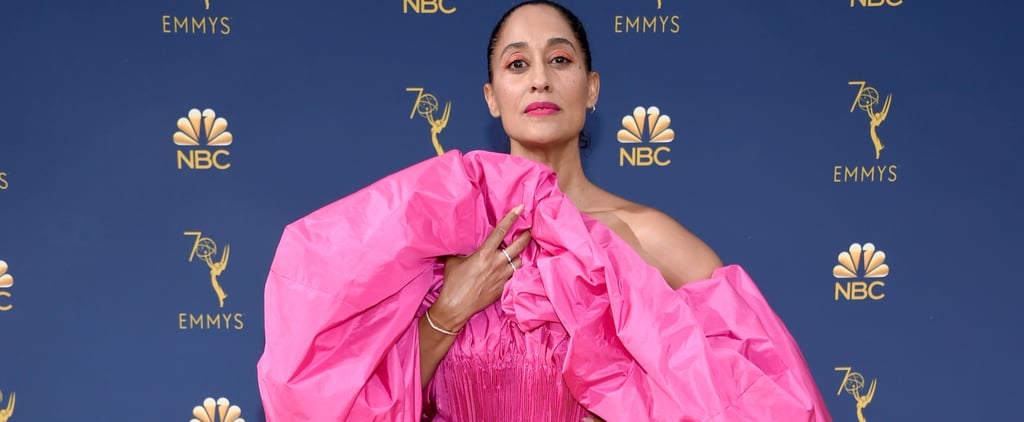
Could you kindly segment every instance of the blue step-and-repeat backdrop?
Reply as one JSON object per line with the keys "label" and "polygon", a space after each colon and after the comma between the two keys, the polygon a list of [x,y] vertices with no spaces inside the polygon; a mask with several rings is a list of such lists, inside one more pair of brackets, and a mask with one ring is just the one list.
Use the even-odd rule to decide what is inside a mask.
{"label": "blue step-and-repeat backdrop", "polygon": [[[91,1],[5,2],[0,17],[0,421],[263,421],[255,367],[263,348],[263,287],[283,226],[392,172],[448,149],[508,151],[500,123],[489,116],[482,96],[489,31],[512,1],[430,0],[330,1],[205,0]],[[1023,4],[1015,1],[913,0],[578,0],[564,2],[579,14],[591,35],[594,68],[602,74],[601,100],[586,124],[594,142],[585,152],[584,167],[595,182],[622,196],[664,210],[708,242],[727,262],[745,265],[796,338],[836,421],[1018,421],[1023,281],[1015,266],[1021,259],[1024,117]]]}

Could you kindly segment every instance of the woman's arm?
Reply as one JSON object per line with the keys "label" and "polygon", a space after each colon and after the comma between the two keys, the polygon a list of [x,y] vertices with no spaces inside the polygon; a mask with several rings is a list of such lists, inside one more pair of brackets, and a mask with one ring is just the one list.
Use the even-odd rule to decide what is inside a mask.
{"label": "woman's arm", "polygon": [[523,206],[519,205],[509,212],[498,224],[478,249],[468,256],[450,256],[445,259],[444,281],[438,298],[420,319],[418,325],[420,351],[421,385],[426,387],[440,362],[453,344],[458,332],[473,315],[498,300],[507,282],[516,268],[520,268],[522,264],[518,256],[531,240],[530,231],[526,231],[505,248],[500,248],[503,239],[511,226],[523,210]]}

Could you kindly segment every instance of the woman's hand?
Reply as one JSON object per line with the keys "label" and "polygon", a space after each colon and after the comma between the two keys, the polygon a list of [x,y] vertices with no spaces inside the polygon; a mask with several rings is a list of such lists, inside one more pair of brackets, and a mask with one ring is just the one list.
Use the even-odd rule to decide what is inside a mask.
{"label": "woman's hand", "polygon": [[528,230],[524,232],[507,247],[502,249],[501,244],[513,222],[518,218],[524,208],[522,204],[511,210],[497,225],[478,249],[468,256],[452,256],[445,259],[444,283],[437,299],[430,309],[430,314],[434,321],[445,329],[457,332],[473,315],[498,300],[506,283],[516,269],[521,268],[521,261],[518,256],[531,241],[531,236]]}
{"label": "woman's hand", "polygon": [[515,239],[508,247],[501,249],[502,240],[523,209],[523,205],[518,205],[501,220],[479,248],[468,256],[452,256],[445,259],[444,282],[437,299],[418,323],[420,351],[421,386],[426,388],[440,362],[447,353],[456,338],[453,334],[458,332],[473,315],[498,300],[505,285],[514,271],[522,266],[518,256],[532,239],[528,230]]}

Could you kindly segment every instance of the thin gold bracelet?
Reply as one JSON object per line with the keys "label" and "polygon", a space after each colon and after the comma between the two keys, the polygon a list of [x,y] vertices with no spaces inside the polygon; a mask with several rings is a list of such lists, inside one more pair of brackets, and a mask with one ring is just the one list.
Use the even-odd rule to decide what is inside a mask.
{"label": "thin gold bracelet", "polygon": [[442,328],[435,324],[429,314],[429,307],[425,312],[426,318],[430,327],[439,332],[446,335],[451,336],[456,336],[459,332],[453,332]]}

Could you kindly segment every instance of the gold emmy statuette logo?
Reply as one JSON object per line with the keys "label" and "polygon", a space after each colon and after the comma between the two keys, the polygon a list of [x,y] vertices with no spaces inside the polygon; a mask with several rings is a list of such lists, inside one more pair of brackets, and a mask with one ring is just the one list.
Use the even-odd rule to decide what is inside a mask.
{"label": "gold emmy statuette logo", "polygon": [[[13,286],[14,282],[14,279],[12,275],[7,273],[8,267],[7,263],[0,259],[0,298],[11,298],[11,293],[5,290]],[[12,309],[13,305],[3,303],[6,301],[0,301],[0,311],[8,311]],[[0,422],[2,422],[1,418]]]}
{"label": "gold emmy statuette logo", "polygon": [[189,422],[246,422],[241,416],[241,409],[236,405],[231,405],[228,399],[223,397],[216,400],[212,398],[207,398],[203,401],[203,405],[194,407],[193,412],[194,417]]}
{"label": "gold emmy statuette logo", "polygon": [[224,299],[228,296],[223,290],[219,282],[218,277],[224,271],[228,264],[230,249],[230,245],[225,245],[224,249],[218,261],[214,262],[213,258],[217,253],[217,246],[213,239],[207,237],[203,237],[201,232],[184,232],[184,236],[195,236],[195,241],[189,256],[189,262],[192,262],[194,257],[198,257],[209,266],[211,284],[217,296],[219,302],[219,306],[223,309]]}
{"label": "gold emmy statuette logo", "polygon": [[[670,143],[675,139],[675,131],[669,127],[671,120],[669,116],[661,114],[659,108],[654,106],[646,108],[637,106],[631,115],[627,115],[622,118],[623,129],[618,130],[617,139],[621,145],[619,157],[620,168],[627,162],[632,166],[666,166],[671,163],[670,159],[662,159],[661,154],[670,152],[670,148],[666,145],[659,145]],[[636,145],[643,144],[645,131],[647,135],[647,142],[658,146]]]}
{"label": "gold emmy statuette logo", "polygon": [[405,89],[408,92],[417,92],[417,97],[409,117],[412,120],[417,113],[428,121],[431,127],[431,135],[432,143],[438,156],[445,153],[438,139],[438,135],[447,125],[451,109],[451,101],[446,103],[444,110],[440,119],[436,119],[434,115],[439,107],[439,103],[436,97],[429,93],[425,93],[423,87],[410,87]]}
{"label": "gold emmy statuette logo", "polygon": [[[852,243],[848,250],[838,254],[838,260],[839,264],[834,266],[832,273],[837,279],[853,279],[862,278],[862,280],[846,281],[836,281],[834,298],[837,302],[841,296],[848,300],[863,300],[869,298],[873,300],[882,300],[886,294],[879,292],[886,284],[880,279],[889,276],[889,265],[885,264],[886,254],[882,251],[878,251],[872,243],[866,243],[862,246],[858,243]],[[871,281],[867,279],[876,279]]]}
{"label": "gold emmy statuette logo", "polygon": [[856,4],[858,4],[862,7],[869,7],[892,6],[900,6],[903,2],[903,0],[850,0],[850,8],[856,7]]}
{"label": "gold emmy statuette logo", "polygon": [[184,147],[193,147],[201,145],[200,141],[205,137],[205,146],[212,149],[194,148],[188,149],[188,155],[181,148],[177,152],[177,168],[182,170],[183,164],[190,169],[208,169],[212,167],[221,170],[229,168],[231,164],[227,162],[225,157],[229,155],[229,151],[223,148],[213,149],[215,147],[225,147],[231,145],[233,141],[233,135],[227,131],[228,122],[225,118],[217,116],[214,110],[207,108],[201,112],[195,107],[188,112],[187,117],[178,118],[177,125],[178,129],[171,138],[176,145]]}
{"label": "gold emmy statuette logo", "polygon": [[892,103],[892,94],[887,95],[880,108],[878,108],[881,96],[876,88],[867,85],[865,81],[848,81],[848,85],[859,86],[850,109],[850,113],[859,108],[865,112],[868,118],[870,138],[874,149],[875,162],[869,165],[858,163],[853,165],[833,164],[833,183],[858,182],[896,182],[898,178],[897,172],[898,164],[886,163],[880,163],[881,153],[885,147],[878,133],[878,127],[887,119]]}
{"label": "gold emmy statuette logo", "polygon": [[862,395],[860,391],[864,388],[865,381],[864,377],[858,372],[853,372],[851,367],[835,367],[835,371],[845,371],[845,374],[838,390],[837,395],[841,395],[844,390],[854,397],[856,401],[857,417],[859,422],[868,422],[863,414],[864,408],[868,406],[873,399],[876,389],[877,378],[872,380],[866,394]]}
{"label": "gold emmy statuette logo", "polygon": [[403,0],[403,13],[408,14],[410,9],[417,14],[432,14],[436,13],[449,14],[456,12],[456,7],[446,8],[444,5],[444,0]]}
{"label": "gold emmy statuette logo", "polygon": [[859,85],[858,91],[850,111],[852,112],[857,108],[862,109],[868,116],[870,120],[870,134],[874,147],[876,160],[880,158],[880,152],[884,147],[877,133],[877,129],[886,119],[890,109],[892,98],[892,93],[887,96],[881,110],[876,112],[874,106],[878,104],[880,97],[878,91],[874,88],[866,85],[866,81],[849,81],[848,85]]}
{"label": "gold emmy statuette logo", "polygon": [[660,10],[662,7],[662,0],[658,0],[657,3],[657,8]]}
{"label": "gold emmy statuette logo", "polygon": [[205,10],[209,10],[210,8],[210,0],[204,0],[205,4]]}
{"label": "gold emmy statuette logo", "polygon": [[[10,419],[14,412],[16,395],[14,392],[10,392],[8,399],[8,403],[4,407],[0,408],[0,422],[6,422]],[[0,403],[4,402],[3,401],[3,394],[0,390]]]}

